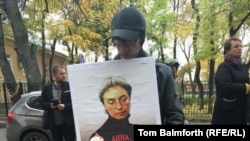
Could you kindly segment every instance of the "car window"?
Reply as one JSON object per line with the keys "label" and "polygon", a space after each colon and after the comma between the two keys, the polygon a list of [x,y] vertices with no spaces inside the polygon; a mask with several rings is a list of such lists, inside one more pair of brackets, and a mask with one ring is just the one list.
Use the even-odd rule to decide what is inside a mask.
{"label": "car window", "polygon": [[41,103],[40,105],[40,100],[41,96],[33,96],[29,98],[26,102],[27,105],[31,108],[39,109],[42,110]]}

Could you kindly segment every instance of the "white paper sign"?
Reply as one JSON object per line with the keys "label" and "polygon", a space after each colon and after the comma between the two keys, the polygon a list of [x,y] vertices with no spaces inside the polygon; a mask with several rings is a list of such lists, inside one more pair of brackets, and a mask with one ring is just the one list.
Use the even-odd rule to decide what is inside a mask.
{"label": "white paper sign", "polygon": [[77,141],[88,141],[91,134],[95,131],[107,120],[108,116],[99,98],[99,92],[103,81],[106,77],[111,76],[123,76],[132,87],[131,100],[131,105],[129,122],[133,124],[161,124],[159,103],[159,99],[157,87],[155,61],[153,57],[145,57],[143,58],[139,58],[123,60],[115,60],[103,62],[68,65],[67,68],[72,98],[73,109],[77,135]]}

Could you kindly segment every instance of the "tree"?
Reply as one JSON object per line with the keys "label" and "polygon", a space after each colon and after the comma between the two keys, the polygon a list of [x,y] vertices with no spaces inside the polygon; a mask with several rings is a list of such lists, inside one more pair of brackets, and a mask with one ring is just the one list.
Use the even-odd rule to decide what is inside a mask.
{"label": "tree", "polygon": [[9,63],[6,56],[5,51],[5,47],[4,34],[2,22],[3,9],[2,8],[3,4],[0,0],[0,63],[1,71],[2,71],[5,82],[5,84],[6,84],[9,91],[15,91],[16,85],[16,81],[14,77],[14,75],[12,71]]}
{"label": "tree", "polygon": [[[195,19],[196,20],[195,23],[195,29],[193,37],[193,46],[194,54],[198,54],[198,38],[199,34],[200,22],[201,17],[200,16],[198,4],[197,5],[196,0],[191,0],[192,8],[194,9]],[[196,64],[195,72],[194,81],[195,82],[197,83],[199,91],[200,109],[203,109],[203,93],[204,95],[203,89],[203,85],[200,79],[200,76],[201,64],[199,59],[195,58]],[[191,88],[194,90],[194,87]]]}
{"label": "tree", "polygon": [[146,11],[145,16],[146,14],[147,30],[147,39],[150,40],[155,43],[154,47],[151,47],[151,50],[154,51],[158,51],[158,57],[157,57],[159,60],[164,62],[165,58],[164,49],[168,47],[167,44],[168,43],[167,32],[173,26],[172,21],[174,18],[174,14],[168,12],[168,1],[164,0],[156,0],[148,3],[148,4],[150,8],[148,10],[146,6],[143,8],[145,8],[144,11]]}
{"label": "tree", "polygon": [[16,0],[3,0],[4,4],[4,10],[10,22],[12,28],[15,41],[16,48],[16,52],[19,59],[23,66],[26,76],[28,89],[29,93],[31,91],[41,90],[41,75],[38,66],[36,58],[36,50],[30,46],[28,36],[27,29],[22,19],[22,16],[19,10],[18,4]]}
{"label": "tree", "polygon": [[[250,13],[249,8],[250,8],[248,3],[250,2],[248,1],[236,1],[230,0],[230,5],[228,20],[229,31],[230,37],[234,36],[239,31],[242,26],[246,21],[250,15]],[[241,10],[245,9],[245,12],[240,12],[238,11],[243,11]],[[239,15],[241,16],[238,16]]]}

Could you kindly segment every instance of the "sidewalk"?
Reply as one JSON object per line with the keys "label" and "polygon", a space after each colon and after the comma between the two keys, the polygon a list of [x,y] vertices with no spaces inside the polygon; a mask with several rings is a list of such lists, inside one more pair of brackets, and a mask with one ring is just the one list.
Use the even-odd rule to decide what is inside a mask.
{"label": "sidewalk", "polygon": [[189,120],[187,125],[211,125],[211,121],[210,120],[206,120],[198,119],[200,120],[194,119],[196,120]]}
{"label": "sidewalk", "polygon": [[0,128],[5,128],[6,126],[6,117],[0,117]]}
{"label": "sidewalk", "polygon": [[0,124],[0,128],[6,128],[6,121],[2,121],[1,119]]}

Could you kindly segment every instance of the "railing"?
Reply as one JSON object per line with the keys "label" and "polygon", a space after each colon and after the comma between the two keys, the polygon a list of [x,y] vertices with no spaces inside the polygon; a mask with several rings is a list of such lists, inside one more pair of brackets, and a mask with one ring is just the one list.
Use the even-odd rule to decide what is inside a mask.
{"label": "railing", "polygon": [[7,108],[5,105],[7,104],[4,103],[0,103],[0,119],[3,118],[7,117],[8,111],[11,107],[13,104],[10,102],[8,102],[7,105]]}
{"label": "railing", "polygon": [[215,91],[212,96],[209,96],[208,92],[204,92],[203,96],[201,98],[198,93],[192,94],[194,93],[187,93],[187,92],[183,94],[183,98],[181,101],[183,109],[184,114],[186,119],[192,121],[196,120],[201,121],[211,121],[214,104],[215,98]]}

